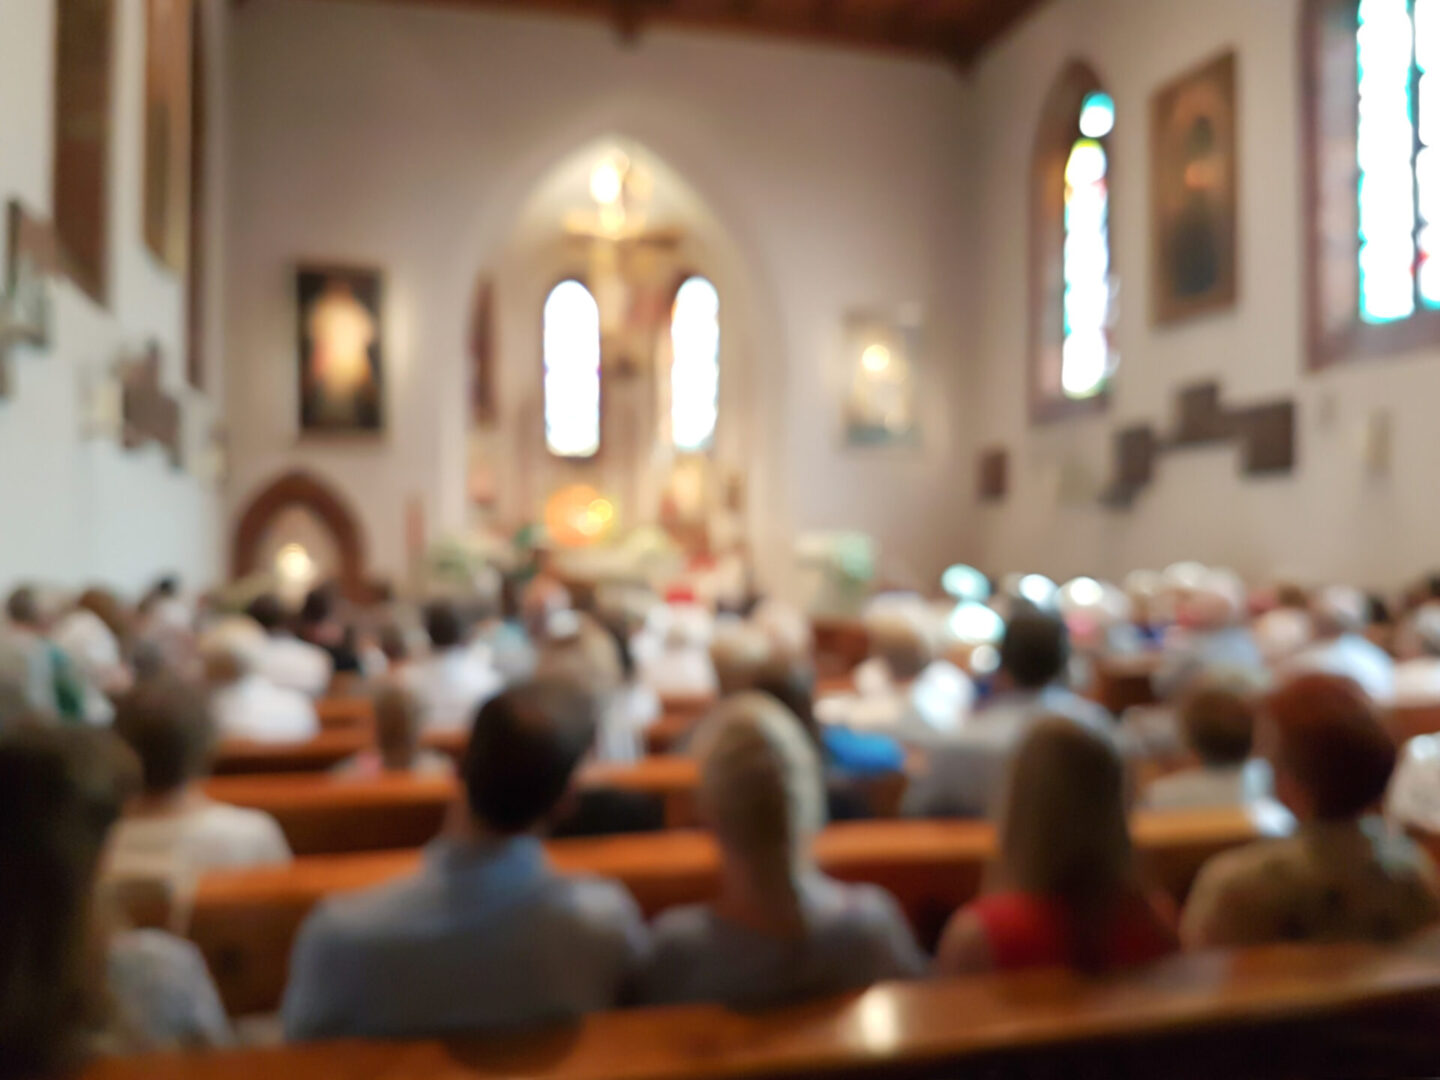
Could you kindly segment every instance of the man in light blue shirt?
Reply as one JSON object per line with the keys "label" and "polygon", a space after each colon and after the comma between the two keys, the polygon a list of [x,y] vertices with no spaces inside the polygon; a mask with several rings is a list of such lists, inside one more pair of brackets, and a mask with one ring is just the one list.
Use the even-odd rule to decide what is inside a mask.
{"label": "man in light blue shirt", "polygon": [[549,866],[537,833],[569,787],[571,775],[594,739],[594,705],[586,694],[554,684],[531,683],[509,690],[480,708],[462,771],[467,792],[464,819],[428,849],[422,870],[411,879],[327,901],[308,919],[296,943],[282,1012],[287,1037],[293,1040],[344,1037],[400,1038],[521,1027],[568,1019],[619,1005],[647,957],[649,938],[637,905],[622,886],[610,881],[559,875]]}
{"label": "man in light blue shirt", "polygon": [[1037,612],[1017,615],[1008,624],[1000,651],[999,694],[956,731],[926,749],[923,772],[912,777],[903,806],[908,817],[984,817],[998,806],[1011,759],[1037,720],[1049,716],[1063,717],[1108,737],[1115,738],[1113,719],[1105,708],[1070,691],[1062,684],[1070,657],[1068,630],[1058,617]]}

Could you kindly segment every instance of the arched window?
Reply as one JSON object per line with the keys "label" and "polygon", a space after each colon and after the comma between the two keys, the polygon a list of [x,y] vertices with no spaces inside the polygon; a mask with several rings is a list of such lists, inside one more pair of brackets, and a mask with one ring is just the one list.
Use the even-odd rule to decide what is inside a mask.
{"label": "arched window", "polygon": [[672,364],[670,389],[672,441],[678,451],[703,451],[712,445],[718,418],[719,390],[719,297],[714,285],[705,277],[691,276],[681,285],[674,300],[671,317]]}
{"label": "arched window", "polygon": [[1311,363],[1318,366],[1359,356],[1402,350],[1440,339],[1440,0],[1308,0],[1304,28],[1306,126],[1311,159],[1305,168],[1311,213],[1308,263]]}
{"label": "arched window", "polygon": [[1118,361],[1110,334],[1115,290],[1110,251],[1110,135],[1116,119],[1113,102],[1088,67],[1075,62],[1063,73],[1048,98],[1042,114],[1035,150],[1032,211],[1031,412],[1036,420],[1052,419],[1102,405]]}
{"label": "arched window", "polygon": [[589,289],[577,280],[566,280],[552,288],[543,309],[544,412],[547,448],[556,456],[574,459],[588,459],[599,453],[601,432],[601,343],[599,307]]}

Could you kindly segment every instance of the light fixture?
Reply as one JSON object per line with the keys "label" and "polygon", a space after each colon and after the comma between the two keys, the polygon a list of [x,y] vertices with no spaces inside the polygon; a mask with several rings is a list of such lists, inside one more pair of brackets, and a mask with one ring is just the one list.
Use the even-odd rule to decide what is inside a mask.
{"label": "light fixture", "polygon": [[622,155],[615,155],[600,162],[591,171],[589,185],[591,196],[600,206],[608,206],[616,204],[621,200],[624,186],[624,174],[629,162]]}
{"label": "light fixture", "polygon": [[862,354],[861,363],[864,370],[872,374],[880,374],[889,369],[892,361],[890,350],[883,345],[876,343],[868,346]]}

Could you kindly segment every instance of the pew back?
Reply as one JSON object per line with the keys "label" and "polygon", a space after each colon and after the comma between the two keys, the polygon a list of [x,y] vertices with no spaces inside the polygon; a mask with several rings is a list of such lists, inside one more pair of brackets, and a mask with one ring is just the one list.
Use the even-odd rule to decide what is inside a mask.
{"label": "pew back", "polygon": [[[283,990],[291,942],[307,912],[328,894],[377,885],[417,869],[419,852],[399,851],[373,854],[303,858],[289,866],[207,876],[199,885],[189,934],[204,953],[230,1010],[238,1014],[274,1009]],[[873,882],[892,891],[923,942],[933,944],[949,913],[978,894],[984,866],[993,853],[994,829],[982,822],[885,821],[831,826],[816,839],[815,854],[823,870],[842,880]],[[552,861],[559,871],[612,877],[625,884],[647,916],[674,905],[711,899],[719,889],[719,855],[710,837],[698,832],[670,831],[653,834],[553,841],[547,847]],[[1201,813],[1136,816],[1134,832],[1143,870],[1149,881],[1182,899],[1203,862],[1216,853],[1255,838],[1254,826],[1240,813]]]}
{"label": "pew back", "polygon": [[[1276,1045],[1294,1050],[1296,1023],[1307,1023],[1302,1037],[1322,1050],[1327,1035],[1380,1016],[1393,1016],[1440,999],[1440,967],[1433,954],[1357,946],[1281,946],[1235,953],[1180,956],[1144,970],[1092,982],[1062,970],[875,986],[865,993],[748,1015],[708,1005],[597,1014],[567,1027],[501,1038],[379,1043],[341,1042],[187,1057],[171,1055],[97,1062],[82,1080],[303,1080],[363,1080],[402,1076],[410,1080],[475,1080],[501,1076],[536,1080],[755,1080],[761,1077],[804,1077],[944,1075],[1074,1075],[1076,1062],[1088,1062],[1084,1075],[1113,1075],[1126,1063],[1132,1075],[1217,1075],[1203,1059],[1230,1057],[1238,1036],[1252,1056],[1241,1056],[1247,1075],[1302,1075],[1293,1055],[1273,1052]],[[1257,1035],[1274,1031],[1282,1038],[1265,1054]],[[1379,1046],[1366,1063],[1372,1071],[1385,1054]]]}

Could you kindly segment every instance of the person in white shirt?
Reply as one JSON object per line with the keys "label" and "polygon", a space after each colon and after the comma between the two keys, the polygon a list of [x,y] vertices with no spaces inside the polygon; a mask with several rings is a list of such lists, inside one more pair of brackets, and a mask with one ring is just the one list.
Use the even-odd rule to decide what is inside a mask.
{"label": "person in white shirt", "polygon": [[107,590],[93,587],[83,592],[70,610],[57,621],[53,631],[53,642],[65,652],[82,686],[84,719],[90,724],[108,724],[114,716],[112,699],[128,690],[133,681],[132,672],[126,661],[129,630],[124,607],[116,596]]}
{"label": "person in white shirt", "polygon": [[1296,584],[1282,584],[1275,588],[1275,606],[1257,617],[1252,624],[1252,632],[1266,662],[1273,665],[1283,662],[1312,642],[1313,626],[1309,612],[1310,601],[1306,592]]}
{"label": "person in white shirt", "polygon": [[852,711],[851,725],[885,731],[904,741],[924,744],[954,732],[964,724],[975,702],[975,684],[952,663],[936,657],[936,629],[931,613],[919,602],[914,605],[886,604],[864,619],[872,655],[855,669],[853,678],[859,698]]}
{"label": "person in white shirt", "polygon": [[1365,594],[1349,586],[1330,586],[1320,591],[1313,600],[1311,612],[1315,633],[1315,643],[1292,656],[1284,669],[1290,674],[1313,672],[1344,676],[1354,680],[1378,704],[1389,705],[1395,696],[1395,667],[1393,659],[1387,653],[1364,636],[1369,606]]}
{"label": "person in white shirt", "polygon": [[258,670],[267,641],[263,631],[248,617],[234,617],[220,622],[206,633],[200,643],[200,653],[211,690],[211,710],[221,737],[274,743],[306,741],[315,737],[321,730],[314,705],[309,697],[297,691],[276,686]]}
{"label": "person in white shirt", "polygon": [[113,728],[138,756],[142,773],[142,794],[133,800],[113,833],[106,873],[113,878],[160,878],[185,891],[206,871],[289,862],[292,853],[277,822],[264,812],[217,803],[206,797],[199,785],[207,772],[216,734],[214,721],[202,689],[174,681],[158,680],[140,684],[119,700]]}
{"label": "person in white shirt", "polygon": [[1422,655],[1396,664],[1394,672],[1394,704],[1399,706],[1427,705],[1440,703],[1440,603],[1430,602],[1419,608],[1410,619],[1409,633],[1421,650]]}
{"label": "person in white shirt", "polygon": [[423,724],[426,731],[468,730],[481,706],[501,692],[504,682],[490,661],[488,650],[484,646],[467,643],[465,629],[456,607],[448,601],[433,601],[425,607],[424,620],[431,647],[430,655],[406,667],[402,677],[403,685],[416,695],[422,710]]}
{"label": "person in white shirt", "polygon": [[58,665],[65,656],[49,638],[47,623],[37,591],[31,586],[22,585],[11,592],[6,601],[5,616],[0,623],[0,684],[5,688],[7,701],[13,700],[14,711],[54,718],[63,712],[60,700],[60,672]]}
{"label": "person in white shirt", "polygon": [[247,614],[266,632],[267,640],[259,658],[259,671],[277,686],[299,691],[313,698],[323,696],[328,689],[333,675],[334,662],[330,654],[318,646],[302,641],[291,633],[285,610],[278,597],[268,593],[256,598],[247,609]]}
{"label": "person in white shirt", "polygon": [[1392,826],[1440,835],[1440,734],[1415,736],[1405,744],[1398,765],[1389,785],[1384,806],[1385,815]]}
{"label": "person in white shirt", "polygon": [[1236,686],[1216,679],[1194,687],[1179,705],[1179,723],[1187,747],[1199,760],[1199,765],[1154,780],[1145,791],[1142,804],[1153,811],[1230,808],[1246,809],[1269,834],[1286,834],[1294,828],[1294,817],[1274,798],[1273,773],[1267,760],[1252,757],[1256,711],[1253,701]]}
{"label": "person in white shirt", "polygon": [[635,646],[641,681],[660,697],[702,696],[716,693],[717,685],[709,651],[714,635],[714,620],[709,611],[697,605],[671,604],[655,607],[647,618],[647,624]]}

